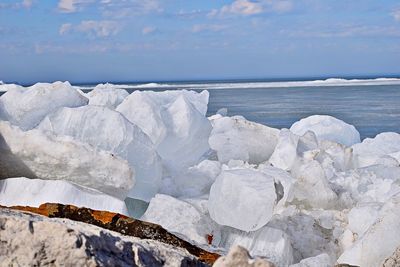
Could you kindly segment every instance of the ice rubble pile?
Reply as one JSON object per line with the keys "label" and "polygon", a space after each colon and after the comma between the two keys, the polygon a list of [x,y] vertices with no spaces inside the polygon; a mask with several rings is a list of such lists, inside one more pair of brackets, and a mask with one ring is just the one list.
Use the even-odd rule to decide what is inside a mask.
{"label": "ice rubble pile", "polygon": [[279,266],[332,266],[335,262],[361,266],[378,266],[400,246],[400,133],[384,133],[361,141],[359,133],[353,126],[333,117],[316,115],[298,121],[289,129],[277,129],[251,122],[240,116],[228,117],[225,110],[207,118],[208,92],[180,91],[153,92],[149,91],[136,91],[131,94],[107,84],[98,86],[92,91],[86,94],[66,83],[57,82],[52,84],[39,84],[26,88],[15,85],[7,85],[7,91],[0,99],[0,205],[24,205],[37,206],[44,202],[56,202],[132,214],[125,203],[149,202],[142,219],[156,223],[195,244],[223,252],[237,244],[248,249],[253,256],[262,256]]}

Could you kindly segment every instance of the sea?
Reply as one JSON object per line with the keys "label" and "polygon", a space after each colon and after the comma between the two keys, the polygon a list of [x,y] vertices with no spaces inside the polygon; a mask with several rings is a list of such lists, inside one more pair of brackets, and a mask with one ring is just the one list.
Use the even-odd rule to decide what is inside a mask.
{"label": "sea", "polygon": [[[174,90],[193,90],[197,91],[208,90],[210,95],[208,110],[208,115],[212,115],[222,108],[227,108],[229,116],[240,115],[250,120],[275,128],[289,128],[295,122],[305,117],[316,114],[333,116],[355,126],[360,133],[362,138],[373,137],[382,132],[400,132],[400,78],[362,78],[354,79],[328,78],[327,79],[289,80],[232,80],[210,81],[191,81],[147,83],[113,83],[112,86],[132,92],[136,90],[151,90],[155,91]],[[86,92],[94,88],[95,84],[72,84]]]}

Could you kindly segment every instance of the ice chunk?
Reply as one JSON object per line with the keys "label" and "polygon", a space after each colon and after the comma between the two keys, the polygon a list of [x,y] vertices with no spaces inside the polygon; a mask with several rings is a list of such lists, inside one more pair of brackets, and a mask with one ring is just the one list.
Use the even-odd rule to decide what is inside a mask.
{"label": "ice chunk", "polygon": [[395,196],[383,206],[378,218],[372,226],[370,226],[363,236],[356,241],[353,246],[344,252],[337,261],[340,264],[347,264],[366,267],[381,266],[385,259],[389,258],[399,245],[400,235],[400,196],[399,194]]}
{"label": "ice chunk", "polygon": [[219,232],[214,230],[216,226],[210,219],[192,205],[187,202],[177,199],[167,195],[158,194],[150,201],[150,205],[141,219],[147,221],[161,225],[164,228],[171,232],[179,234],[189,241],[204,245],[208,245],[208,235],[213,235],[216,240]]}
{"label": "ice chunk", "polygon": [[296,163],[293,168],[291,172],[292,176],[296,178],[297,180],[294,186],[294,196],[295,200],[307,206],[315,208],[332,208],[336,203],[337,196],[330,187],[330,186],[326,178],[324,170],[319,162],[315,160],[300,159]]}
{"label": "ice chunk", "polygon": [[107,151],[128,161],[130,165],[135,171],[136,184],[129,193],[128,196],[146,201],[149,201],[158,191],[161,181],[162,169],[161,160],[156,152],[153,144],[146,134],[144,134],[140,128],[130,122],[121,114],[106,107],[94,106],[89,106],[91,105],[77,108],[63,108],[45,118],[38,128],[56,135],[70,136],[77,140],[87,143],[96,148]]}
{"label": "ice chunk", "polygon": [[300,136],[296,135],[292,133],[287,129],[282,129],[279,134],[279,139],[274,151],[269,160],[270,163],[274,166],[284,170],[290,170],[296,159],[298,155],[297,152],[297,148]]}
{"label": "ice chunk", "polygon": [[153,92],[135,92],[125,99],[123,103],[117,107],[117,110],[123,114],[132,122],[140,127],[151,139],[156,146],[159,154],[170,172],[177,172],[198,163],[202,156],[209,150],[208,139],[211,129],[210,123],[204,115],[207,108],[208,96],[208,92],[197,93],[183,90],[157,93]]}
{"label": "ice chunk", "polygon": [[298,263],[296,264],[290,265],[290,267],[329,267],[333,266],[333,263],[330,258],[328,254],[324,253],[314,257],[310,257],[302,260]]}
{"label": "ice chunk", "polygon": [[68,82],[56,82],[51,84],[45,83],[38,83],[30,87],[26,88],[18,86],[8,91],[0,97],[0,117],[8,121],[24,130],[28,130],[33,128],[48,114],[62,107],[77,107],[85,105],[88,103],[88,99],[79,94]]}
{"label": "ice chunk", "polygon": [[360,135],[354,126],[353,126],[333,117],[325,115],[313,115],[296,122],[291,126],[290,130],[294,133],[300,136],[304,134],[308,131],[313,131],[316,135],[319,140],[327,140],[332,141],[348,146],[355,144],[360,142]]}
{"label": "ice chunk", "polygon": [[245,232],[227,227],[221,230],[222,234],[221,241],[219,245],[227,250],[234,246],[239,245],[247,249],[252,257],[261,257],[265,258],[273,263],[278,267],[280,266],[285,267],[293,263],[292,246],[289,237],[283,231],[269,227],[263,227],[257,231],[249,232]]}
{"label": "ice chunk", "polygon": [[186,171],[178,175],[175,180],[176,186],[180,196],[189,197],[195,197],[207,194],[210,190],[211,186],[214,182],[216,178],[221,172],[221,164],[217,161],[205,160],[196,165],[191,167]]}
{"label": "ice chunk", "polygon": [[368,229],[377,219],[379,215],[380,207],[381,209],[382,204],[375,202],[371,202],[369,203],[361,203],[355,207],[351,209],[348,215],[348,219],[349,223],[348,225],[348,229],[355,233],[359,236],[362,236]]}
{"label": "ice chunk", "polygon": [[128,162],[106,151],[94,148],[88,144],[79,142],[69,137],[58,137],[44,134],[42,131],[36,129],[25,132],[7,122],[0,121],[0,178],[20,177],[37,178],[52,180],[66,180],[87,187],[92,188],[116,197],[123,199],[134,184],[134,179],[133,170],[129,167]]}
{"label": "ice chunk", "polygon": [[9,206],[23,206],[38,207],[42,204],[47,203],[54,203],[67,204],[82,207],[86,207],[91,209],[108,211],[128,215],[127,209],[123,200],[118,199],[95,190],[87,188],[61,180],[46,180],[23,178],[11,178],[3,180],[0,180],[0,205]]}
{"label": "ice chunk", "polygon": [[212,219],[219,224],[233,227],[245,231],[254,231],[259,229],[269,221],[272,215],[277,199],[275,189],[274,178],[261,172],[249,169],[237,169],[222,171],[211,188],[209,197],[208,208]]}
{"label": "ice chunk", "polygon": [[232,117],[221,117],[223,118],[213,120],[213,129],[209,139],[210,147],[217,152],[219,161],[225,163],[232,159],[242,160],[257,164],[268,160],[272,154],[278,141],[279,130],[262,125],[254,122],[248,121],[242,117],[238,116]]}
{"label": "ice chunk", "polygon": [[113,109],[117,107],[129,94],[126,90],[121,89],[117,89],[111,85],[109,84],[98,84],[93,90],[86,94],[89,99],[89,105],[94,105],[105,106]]}
{"label": "ice chunk", "polygon": [[395,154],[400,152],[400,134],[392,132],[386,132],[379,134],[374,138],[368,138],[364,139],[362,143],[353,145],[353,163],[355,168],[363,167],[375,164],[379,161],[380,158],[389,155],[393,155],[396,159]]}

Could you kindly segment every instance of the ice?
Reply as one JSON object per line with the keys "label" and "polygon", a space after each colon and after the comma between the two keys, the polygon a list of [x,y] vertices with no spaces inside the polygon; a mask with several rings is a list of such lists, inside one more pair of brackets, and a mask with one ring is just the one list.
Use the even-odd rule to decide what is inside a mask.
{"label": "ice", "polygon": [[79,142],[69,137],[54,136],[45,134],[41,131],[36,129],[25,132],[5,121],[0,121],[0,178],[21,177],[46,179],[49,180],[63,180],[72,182],[87,187],[92,188],[119,198],[124,199],[129,191],[133,186],[135,181],[133,171],[129,166],[127,161],[108,152],[93,147],[85,143]]}
{"label": "ice", "polygon": [[348,229],[359,236],[360,238],[368,229],[378,218],[379,214],[382,204],[375,202],[368,202],[366,203],[361,203],[350,210],[348,217],[349,224],[348,225]]}
{"label": "ice", "polygon": [[327,140],[332,141],[348,146],[355,144],[360,142],[360,135],[355,127],[331,116],[323,115],[313,115],[296,122],[291,126],[290,131],[300,136],[304,134],[308,131],[313,131],[316,135],[319,140]]}
{"label": "ice", "polygon": [[164,228],[171,232],[176,233],[184,237],[189,241],[204,245],[208,245],[208,235],[212,235],[217,241],[219,232],[215,230],[216,224],[209,218],[194,206],[186,201],[180,200],[167,195],[157,194],[150,202],[150,204],[144,215],[142,216],[141,220],[152,222],[160,225]]}
{"label": "ice", "polygon": [[117,107],[129,94],[126,90],[114,88],[112,85],[108,84],[98,84],[93,90],[86,94],[89,100],[89,105],[94,105],[105,106],[113,109]]}
{"label": "ice", "polygon": [[354,244],[354,245],[344,252],[339,258],[337,262],[341,264],[347,264],[366,267],[381,266],[381,265],[385,259],[389,258],[399,245],[400,235],[400,195],[398,194],[388,201],[382,208],[377,219],[374,224],[370,226],[363,236],[360,237]]}
{"label": "ice", "polygon": [[302,157],[303,153],[307,151],[312,150],[318,149],[318,142],[314,133],[308,130],[302,137],[292,133],[289,129],[282,129],[279,134],[279,137],[277,145],[274,150],[274,151],[269,160],[270,163],[274,166],[284,170],[290,170],[298,158]]}
{"label": "ice", "polygon": [[128,97],[117,107],[117,111],[121,112],[128,120],[137,125],[147,134],[156,146],[157,150],[169,172],[173,174],[198,163],[203,155],[209,150],[208,139],[211,129],[210,123],[205,116],[208,100],[208,91],[199,92],[185,91],[150,92],[141,92],[137,91],[133,93]]}
{"label": "ice", "polygon": [[306,207],[308,206],[314,208],[331,208],[336,204],[337,195],[333,192],[325,175],[324,169],[318,161],[314,160],[300,159],[302,160],[297,161],[293,168],[291,172],[292,176],[297,180],[294,186],[294,194],[295,202],[299,202]]}
{"label": "ice", "polygon": [[204,160],[198,164],[189,168],[188,170],[178,175],[175,180],[176,186],[180,196],[193,197],[197,197],[208,194],[209,191],[217,176],[220,174],[222,166],[218,161]]}
{"label": "ice", "polygon": [[239,245],[247,249],[252,257],[264,257],[273,263],[278,267],[286,267],[293,263],[292,247],[291,245],[290,238],[283,231],[269,227],[265,227],[253,232],[247,232],[234,229],[225,226],[221,231],[222,232],[221,241],[219,245],[227,250],[234,246]]}
{"label": "ice", "polygon": [[123,115],[106,107],[94,106],[89,106],[91,105],[77,108],[63,108],[45,118],[38,128],[47,132],[60,136],[70,136],[77,140],[87,143],[97,149],[107,151],[111,154],[127,160],[132,168],[135,172],[136,183],[128,195],[130,197],[148,201],[157,193],[161,183],[162,168],[161,161],[158,155],[153,144],[147,135],[143,133],[141,129],[127,120]]}
{"label": "ice", "polygon": [[262,125],[254,122],[248,121],[242,117],[238,116],[232,117],[223,117],[213,120],[213,128],[209,140],[210,147],[217,152],[219,161],[225,163],[232,159],[247,161],[250,163],[260,163],[268,160],[272,154],[278,141],[279,130]]}
{"label": "ice", "polygon": [[358,168],[367,166],[379,163],[383,157],[391,156],[392,158],[397,159],[400,151],[400,134],[392,132],[387,132],[379,134],[374,138],[368,138],[364,139],[362,143],[353,145],[352,147],[353,151],[353,161],[354,167]]}
{"label": "ice", "polygon": [[47,203],[54,203],[67,204],[81,207],[85,207],[97,210],[103,210],[128,215],[127,209],[123,200],[118,199],[95,190],[87,188],[61,180],[49,180],[31,179],[22,177],[20,178],[11,178],[3,180],[0,180],[0,205],[7,206],[23,206],[38,207],[42,204]]}
{"label": "ice", "polygon": [[273,213],[277,198],[274,181],[273,177],[267,175],[261,172],[249,169],[237,169],[233,170],[224,170],[217,178],[210,191],[208,206],[209,212],[212,219],[219,224],[233,227],[245,231],[254,231],[259,229],[269,221]]}
{"label": "ice", "polygon": [[62,107],[77,107],[85,105],[88,103],[88,99],[83,96],[67,82],[56,82],[51,84],[47,83],[39,83],[27,88],[16,86],[8,91],[0,97],[0,118],[8,121],[24,130],[29,130],[33,128],[48,114],[53,112]]}
{"label": "ice", "polygon": [[333,264],[328,254],[324,253],[317,256],[304,259],[298,263],[296,264],[290,265],[290,267],[329,267],[333,266]]}

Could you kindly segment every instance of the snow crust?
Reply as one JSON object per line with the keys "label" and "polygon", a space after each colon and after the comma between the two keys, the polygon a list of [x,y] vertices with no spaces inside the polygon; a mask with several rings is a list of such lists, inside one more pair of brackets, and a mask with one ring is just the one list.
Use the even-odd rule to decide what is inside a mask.
{"label": "snow crust", "polygon": [[[205,91],[172,90],[163,92],[136,91],[128,95],[121,85],[101,84],[88,95],[66,83],[57,82],[52,84],[39,84],[26,88],[16,85],[0,85],[7,92],[0,97],[0,180],[0,205],[36,205],[50,201],[138,215],[144,220],[157,223],[188,241],[210,250],[225,253],[234,245],[244,246],[252,256],[265,257],[277,266],[333,266],[338,263],[362,266],[379,266],[400,247],[400,133],[382,133],[373,138],[362,140],[354,126],[330,116],[314,115],[294,123],[290,129],[276,129],[249,121],[240,116],[228,116],[227,109],[221,109],[214,116],[206,117],[209,94]],[[328,80],[314,83],[335,85],[346,81]],[[157,83],[128,88],[163,87]]]}

